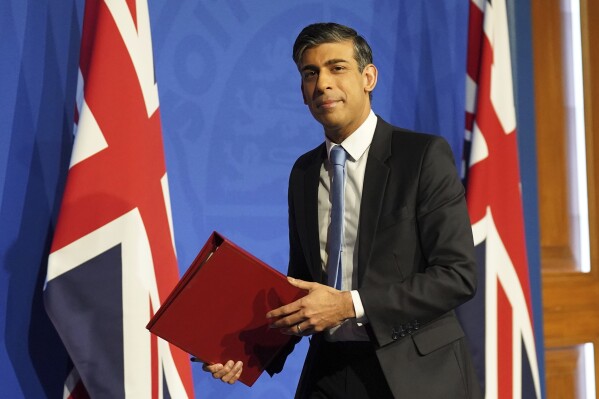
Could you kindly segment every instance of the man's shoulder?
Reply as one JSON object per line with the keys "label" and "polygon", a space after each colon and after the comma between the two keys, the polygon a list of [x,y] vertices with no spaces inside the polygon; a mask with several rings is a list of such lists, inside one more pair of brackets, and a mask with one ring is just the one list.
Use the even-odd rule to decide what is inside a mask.
{"label": "man's shoulder", "polygon": [[324,142],[319,145],[311,150],[305,153],[298,157],[293,166],[292,170],[305,170],[316,163],[321,163],[324,158],[326,151]]}
{"label": "man's shoulder", "polygon": [[393,139],[412,141],[425,142],[435,141],[440,139],[444,140],[442,136],[437,135],[429,133],[412,130],[405,128],[397,126],[392,125],[385,121],[379,117],[379,123],[383,129],[387,129],[391,132]]}
{"label": "man's shoulder", "polygon": [[385,144],[391,146],[391,148],[396,149],[401,148],[405,150],[415,150],[418,148],[425,149],[431,145],[444,143],[447,144],[446,140],[441,136],[433,134],[411,130],[409,129],[392,125],[379,117],[378,120],[377,129],[380,133],[381,139],[385,141],[388,140]]}

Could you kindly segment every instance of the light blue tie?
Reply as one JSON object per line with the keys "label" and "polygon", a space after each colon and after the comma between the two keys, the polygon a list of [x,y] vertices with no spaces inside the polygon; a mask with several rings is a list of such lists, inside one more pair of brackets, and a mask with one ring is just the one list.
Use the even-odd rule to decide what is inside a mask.
{"label": "light blue tie", "polygon": [[329,252],[327,264],[328,280],[328,285],[337,289],[341,290],[342,270],[341,257],[343,238],[344,208],[345,163],[347,156],[346,151],[340,146],[334,146],[331,150],[330,155],[330,159],[333,169],[333,177],[331,187],[332,208],[331,213],[331,223],[328,236]]}

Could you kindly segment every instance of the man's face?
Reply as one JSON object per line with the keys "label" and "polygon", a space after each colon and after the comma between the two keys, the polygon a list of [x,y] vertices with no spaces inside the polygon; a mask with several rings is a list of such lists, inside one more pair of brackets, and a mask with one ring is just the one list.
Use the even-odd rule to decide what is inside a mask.
{"label": "man's face", "polygon": [[314,118],[322,124],[329,139],[338,143],[342,141],[360,126],[367,117],[370,111],[370,103],[369,94],[374,88],[376,84],[377,72],[373,64],[367,65],[361,73],[354,55],[354,47],[351,40],[335,43],[326,43],[307,49],[303,54],[299,67],[302,78],[302,92],[305,103],[309,108]]}

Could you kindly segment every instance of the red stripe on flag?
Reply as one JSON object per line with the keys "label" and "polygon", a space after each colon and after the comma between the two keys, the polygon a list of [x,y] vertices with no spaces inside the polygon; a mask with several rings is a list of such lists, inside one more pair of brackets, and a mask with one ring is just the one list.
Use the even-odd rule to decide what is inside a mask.
{"label": "red stripe on flag", "polygon": [[474,125],[474,121],[475,115],[471,113],[467,113],[466,116],[466,123],[465,125],[467,130],[471,132],[472,132],[473,127]]}
{"label": "red stripe on flag", "polygon": [[105,4],[100,0],[86,0],[84,12],[81,45],[79,66],[83,76],[87,76],[89,73],[89,66],[91,63],[91,59],[94,53],[94,41],[98,27],[103,25],[100,20],[99,13],[100,6]]}
{"label": "red stripe on flag", "polygon": [[128,7],[133,20],[133,22],[136,28],[137,28],[137,15],[136,0],[126,0],[127,4]]}
{"label": "red stripe on flag", "polygon": [[83,384],[81,380],[79,380],[75,387],[70,393],[67,399],[90,399],[90,397]]}
{"label": "red stripe on flag", "polygon": [[467,67],[467,73],[473,81],[477,82],[480,65],[481,40],[482,39],[484,15],[482,10],[472,2],[470,2],[469,13],[468,42]]}

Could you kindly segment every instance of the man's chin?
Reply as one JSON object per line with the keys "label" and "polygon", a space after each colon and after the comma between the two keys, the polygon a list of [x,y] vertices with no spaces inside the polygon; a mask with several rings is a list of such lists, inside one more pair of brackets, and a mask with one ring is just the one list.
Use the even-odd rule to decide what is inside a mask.
{"label": "man's chin", "polygon": [[338,125],[339,125],[339,119],[337,115],[336,115],[332,112],[321,112],[317,114],[313,114],[314,118],[322,125],[325,127],[330,128],[328,127],[333,128]]}

